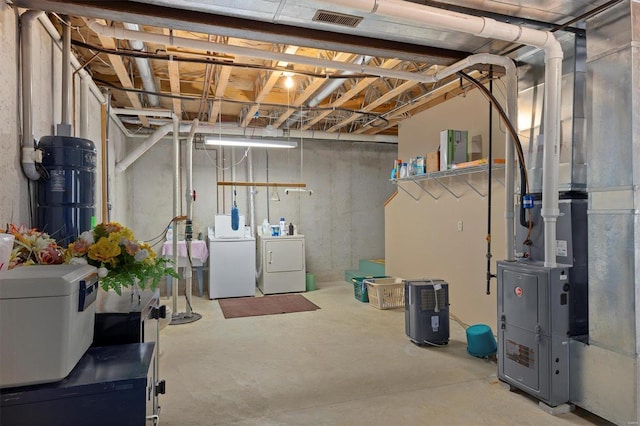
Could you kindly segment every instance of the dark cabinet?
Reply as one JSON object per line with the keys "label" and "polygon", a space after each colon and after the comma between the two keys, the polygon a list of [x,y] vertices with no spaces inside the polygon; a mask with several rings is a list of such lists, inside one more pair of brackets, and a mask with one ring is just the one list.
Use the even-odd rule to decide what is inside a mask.
{"label": "dark cabinet", "polygon": [[153,342],[155,346],[154,358],[151,367],[155,379],[151,393],[153,397],[150,403],[152,416],[157,419],[160,410],[158,396],[164,393],[165,382],[159,378],[159,319],[166,317],[166,307],[159,304],[159,291],[137,291],[130,289],[123,289],[122,294],[118,295],[114,292],[100,292],[96,305],[96,312],[94,332],[93,347],[101,347],[134,343]]}
{"label": "dark cabinet", "polygon": [[152,367],[155,362],[155,343],[148,342],[90,348],[67,377],[61,381],[38,385],[4,389],[0,389],[0,423],[4,426],[37,426],[41,425],[54,426],[114,426],[142,426],[156,423],[157,418],[151,411],[154,395],[155,380]]}

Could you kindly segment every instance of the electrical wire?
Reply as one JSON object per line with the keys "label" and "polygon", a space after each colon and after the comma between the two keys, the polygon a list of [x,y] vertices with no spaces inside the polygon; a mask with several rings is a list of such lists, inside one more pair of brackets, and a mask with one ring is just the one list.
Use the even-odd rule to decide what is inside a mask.
{"label": "electrical wire", "polygon": [[[530,223],[527,223],[523,200],[524,195],[528,193],[529,186],[525,160],[519,136],[513,124],[509,119],[503,108],[492,93],[481,83],[477,80],[465,73],[461,71],[456,74],[472,82],[490,101],[499,113],[512,137],[516,153],[517,153],[519,161],[520,179],[521,184],[520,199],[520,222],[521,226],[528,227]],[[528,221],[531,222],[531,216]]]}

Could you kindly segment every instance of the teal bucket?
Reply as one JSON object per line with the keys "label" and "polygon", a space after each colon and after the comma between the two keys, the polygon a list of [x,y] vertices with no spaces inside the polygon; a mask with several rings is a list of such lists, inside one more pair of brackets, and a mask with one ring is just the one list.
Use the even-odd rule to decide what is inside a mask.
{"label": "teal bucket", "polygon": [[480,324],[469,326],[466,331],[467,341],[467,352],[471,355],[477,357],[486,357],[493,355],[497,352],[497,344],[491,329],[488,325]]}

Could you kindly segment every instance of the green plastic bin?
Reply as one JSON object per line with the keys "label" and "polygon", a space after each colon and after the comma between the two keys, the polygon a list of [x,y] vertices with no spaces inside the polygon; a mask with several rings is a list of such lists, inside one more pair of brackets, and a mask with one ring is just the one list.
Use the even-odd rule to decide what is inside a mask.
{"label": "green plastic bin", "polygon": [[352,281],[354,289],[354,295],[355,299],[361,302],[365,303],[369,302],[367,286],[363,281],[367,279],[382,278],[390,278],[387,276],[364,276],[360,277],[356,277],[352,278]]}

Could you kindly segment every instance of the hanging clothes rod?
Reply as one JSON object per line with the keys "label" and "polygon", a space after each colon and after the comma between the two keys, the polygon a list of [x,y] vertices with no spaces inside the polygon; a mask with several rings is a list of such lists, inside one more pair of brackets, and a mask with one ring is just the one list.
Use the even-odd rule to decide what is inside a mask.
{"label": "hanging clothes rod", "polygon": [[219,186],[246,186],[269,187],[285,187],[302,188],[306,188],[306,183],[293,183],[271,182],[255,182],[233,181],[220,181],[216,183]]}

